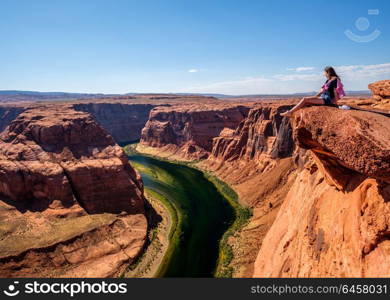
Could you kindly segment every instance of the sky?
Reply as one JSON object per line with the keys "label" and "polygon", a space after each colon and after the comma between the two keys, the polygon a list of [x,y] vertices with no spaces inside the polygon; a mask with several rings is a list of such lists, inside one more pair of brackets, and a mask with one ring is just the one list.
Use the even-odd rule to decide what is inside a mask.
{"label": "sky", "polygon": [[365,90],[370,82],[390,78],[390,0],[317,0],[313,1],[295,0],[250,1],[178,0],[144,1],[118,0],[0,0],[0,90],[20,90],[107,93],[149,92],[158,93],[172,92],[242,94],[282,94],[318,90],[324,80],[322,69],[331,64],[341,76],[347,90]]}

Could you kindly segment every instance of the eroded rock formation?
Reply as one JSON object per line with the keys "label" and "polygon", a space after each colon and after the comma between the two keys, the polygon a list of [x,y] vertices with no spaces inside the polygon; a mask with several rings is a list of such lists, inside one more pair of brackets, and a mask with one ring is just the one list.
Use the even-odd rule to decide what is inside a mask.
{"label": "eroded rock formation", "polygon": [[390,97],[390,80],[383,80],[381,81],[380,81],[369,84],[369,88],[372,92],[374,96],[381,97],[381,99],[389,99]]}
{"label": "eroded rock formation", "polygon": [[390,207],[389,203],[390,197],[390,119],[378,114],[355,111],[346,111],[324,107],[312,107],[300,111],[295,117],[293,128],[295,140],[299,146],[309,150],[300,154],[296,161],[298,167],[296,177],[283,202],[275,220],[264,238],[255,263],[254,277],[373,277],[390,276],[390,248],[389,235],[390,221],[389,217]]}
{"label": "eroded rock formation", "polygon": [[147,224],[144,214],[143,186],[139,175],[129,164],[126,156],[110,135],[87,113],[74,111],[68,107],[59,105],[50,107],[36,107],[28,109],[17,117],[0,135],[0,203],[1,227],[0,252],[0,276],[65,276],[78,277],[111,276],[118,273],[124,267],[126,262],[131,262],[141,250],[145,240]]}
{"label": "eroded rock formation", "polygon": [[253,107],[235,130],[225,131],[218,137],[214,138],[212,153],[209,158],[201,163],[202,167],[212,172],[232,186],[237,193],[242,205],[252,207],[253,215],[247,225],[231,239],[234,255],[232,265],[235,270],[234,277],[250,277],[253,273],[253,265],[262,242],[263,238],[274,220],[277,212],[295,177],[294,169],[295,169],[292,157],[295,147],[292,135],[292,129],[288,118],[281,118],[280,113],[290,109],[293,105],[280,103],[266,103]]}
{"label": "eroded rock formation", "polygon": [[94,116],[101,126],[107,130],[118,143],[126,143],[133,142],[140,139],[141,135],[141,131],[145,125],[149,117],[150,110],[157,106],[152,104],[124,103],[80,103],[72,105],[75,110],[87,112]]}
{"label": "eroded rock formation", "polygon": [[[141,136],[141,131],[148,119],[151,109],[158,106],[183,105],[200,104],[207,105],[219,105],[220,101],[217,98],[194,95],[181,95],[147,94],[141,95],[129,95],[90,99],[68,101],[61,104],[78,111],[82,111],[90,113],[101,126],[111,134],[116,142],[121,144],[133,142],[139,140]],[[4,130],[6,126],[27,108],[32,108],[44,105],[46,107],[55,107],[60,104],[50,101],[43,103],[37,103],[36,100],[43,100],[38,97],[35,101],[27,102],[0,103],[0,132]]]}
{"label": "eroded rock formation", "polygon": [[264,105],[258,107],[252,108],[249,112],[248,116],[244,119],[234,131],[224,132],[218,137],[214,138],[212,150],[212,159],[218,159],[222,162],[229,162],[241,159],[249,161],[250,160],[259,161],[261,156],[264,154],[268,155],[272,158],[282,158],[290,156],[294,149],[291,132],[291,127],[288,119],[280,117],[280,113],[289,109],[292,105]]}
{"label": "eroded rock formation", "polygon": [[159,149],[159,151],[165,152],[185,159],[206,159],[212,150],[213,138],[218,136],[224,130],[235,129],[240,122],[247,114],[249,110],[248,106],[233,104],[194,104],[192,105],[178,105],[170,107],[157,107],[151,111],[149,120],[142,131],[141,140],[141,144]]}
{"label": "eroded rock formation", "polygon": [[376,102],[373,106],[380,108],[390,110],[390,80],[384,80],[372,83],[368,86],[371,91],[373,95],[373,97],[372,97]]}
{"label": "eroded rock formation", "polygon": [[24,111],[26,109],[22,106],[16,106],[6,105],[8,106],[3,105],[5,106],[0,106],[0,132],[1,132],[8,126],[11,121],[15,119],[18,115]]}

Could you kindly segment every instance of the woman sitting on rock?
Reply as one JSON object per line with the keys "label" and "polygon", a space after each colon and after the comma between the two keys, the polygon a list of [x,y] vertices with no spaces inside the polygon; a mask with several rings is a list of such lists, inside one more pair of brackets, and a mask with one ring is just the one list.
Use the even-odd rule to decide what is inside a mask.
{"label": "woman sitting on rock", "polygon": [[325,83],[322,87],[320,91],[315,96],[311,97],[304,97],[298,104],[288,111],[280,114],[282,116],[291,116],[295,111],[309,105],[321,105],[337,107],[337,100],[338,100],[345,95],[341,81],[339,77],[336,73],[333,67],[328,66],[324,70],[324,75],[327,79]]}

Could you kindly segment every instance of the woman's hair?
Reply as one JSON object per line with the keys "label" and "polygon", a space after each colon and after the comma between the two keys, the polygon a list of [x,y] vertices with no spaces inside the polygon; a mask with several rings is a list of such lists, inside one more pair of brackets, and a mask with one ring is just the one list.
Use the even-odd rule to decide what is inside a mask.
{"label": "woman's hair", "polygon": [[333,67],[329,66],[328,66],[324,68],[324,71],[329,75],[333,77],[335,77],[339,78],[339,77]]}

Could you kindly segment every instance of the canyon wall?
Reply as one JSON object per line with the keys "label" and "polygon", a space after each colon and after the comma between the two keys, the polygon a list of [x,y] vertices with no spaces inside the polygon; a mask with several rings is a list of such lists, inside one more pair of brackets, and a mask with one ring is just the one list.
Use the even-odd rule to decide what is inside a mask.
{"label": "canyon wall", "polygon": [[281,206],[276,218],[265,237],[255,263],[254,277],[389,277],[390,261],[389,220],[390,204],[390,119],[378,114],[355,111],[347,111],[324,107],[312,107],[303,110],[296,114],[293,121],[294,137],[299,147],[308,150],[300,154],[297,160],[297,175]]}
{"label": "canyon wall", "polygon": [[126,155],[109,134],[86,112],[78,112],[66,106],[57,105],[30,108],[18,115],[0,135],[0,277],[104,277],[117,275],[141,252],[146,237],[147,223],[144,213],[143,185],[139,174],[129,165]]}
{"label": "canyon wall", "polygon": [[220,105],[221,101],[213,97],[194,95],[153,94],[140,94],[136,95],[127,95],[107,97],[101,98],[104,96],[84,100],[80,99],[69,100],[61,103],[53,101],[41,102],[36,102],[43,99],[37,96],[37,98],[32,97],[29,102],[25,102],[21,101],[12,103],[4,103],[0,104],[0,132],[4,130],[7,125],[19,114],[29,107],[55,107],[59,105],[65,105],[77,111],[82,111],[90,113],[102,127],[110,133],[117,143],[123,144],[133,142],[140,139],[142,130],[149,118],[150,111],[155,107],[160,106],[202,104]]}
{"label": "canyon wall", "polygon": [[216,175],[228,183],[237,193],[241,204],[252,209],[253,214],[248,223],[230,239],[234,255],[231,265],[235,270],[234,277],[250,277],[253,273],[254,263],[264,237],[276,217],[277,212],[296,176],[293,156],[296,149],[292,134],[292,128],[288,118],[281,118],[280,113],[289,109],[293,106],[280,100],[280,103],[264,103],[253,107],[235,130],[224,132],[218,137],[214,138],[212,152],[208,159],[201,162],[200,166]]}
{"label": "canyon wall", "polygon": [[12,106],[9,105],[5,106],[0,106],[0,132],[2,132],[9,124],[12,120],[13,120],[21,113],[25,110],[25,108],[21,106]]}
{"label": "canyon wall", "polygon": [[[90,113],[103,128],[108,131],[117,143],[125,144],[139,140],[141,136],[141,131],[148,119],[151,110],[158,105],[164,106],[170,104],[130,103],[95,102],[94,102],[88,102],[84,103],[70,103],[65,106],[75,110]],[[9,105],[0,105],[0,132],[4,130],[17,116],[28,108],[39,107],[43,107],[41,105],[34,103],[29,104]],[[55,107],[60,104],[48,103],[43,106],[45,107]]]}
{"label": "canyon wall", "polygon": [[141,131],[144,127],[149,117],[149,113],[156,105],[151,104],[125,103],[78,103],[73,105],[74,110],[87,112],[94,116],[101,126],[112,135],[116,142],[121,143],[126,143],[133,142],[140,139],[141,135]]}
{"label": "canyon wall", "polygon": [[[235,130],[225,130],[218,136],[213,139],[213,144],[210,157],[204,164],[204,166],[210,168],[225,179],[232,183],[236,181],[234,177],[239,180],[248,174],[242,173],[242,169],[238,170],[235,165],[257,164],[256,171],[263,172],[266,167],[276,159],[281,158],[290,157],[294,150],[294,144],[292,138],[292,130],[288,119],[280,117],[280,113],[290,109],[293,105],[275,104],[265,104],[256,106],[250,110],[247,117],[241,121]],[[239,171],[238,173],[233,171]]]}
{"label": "canyon wall", "polygon": [[141,133],[141,145],[148,146],[157,149],[160,155],[171,156],[189,160],[207,158],[212,149],[213,138],[218,136],[224,130],[235,129],[240,122],[245,118],[249,110],[248,106],[233,104],[203,104],[177,105],[169,107],[157,107],[151,111],[149,119]]}
{"label": "canyon wall", "polygon": [[346,111],[334,108],[320,107],[306,108],[296,113],[292,123],[286,118],[282,119],[279,113],[288,109],[288,105],[264,104],[259,107],[252,108],[248,115],[234,131],[225,131],[215,138],[211,156],[200,163],[201,167],[211,171],[232,186],[239,196],[242,204],[252,208],[253,214],[247,225],[230,239],[234,255],[231,265],[235,270],[234,277],[297,277],[390,276],[388,270],[390,253],[388,243],[389,221],[386,215],[390,194],[390,119],[379,114],[360,111]]}

